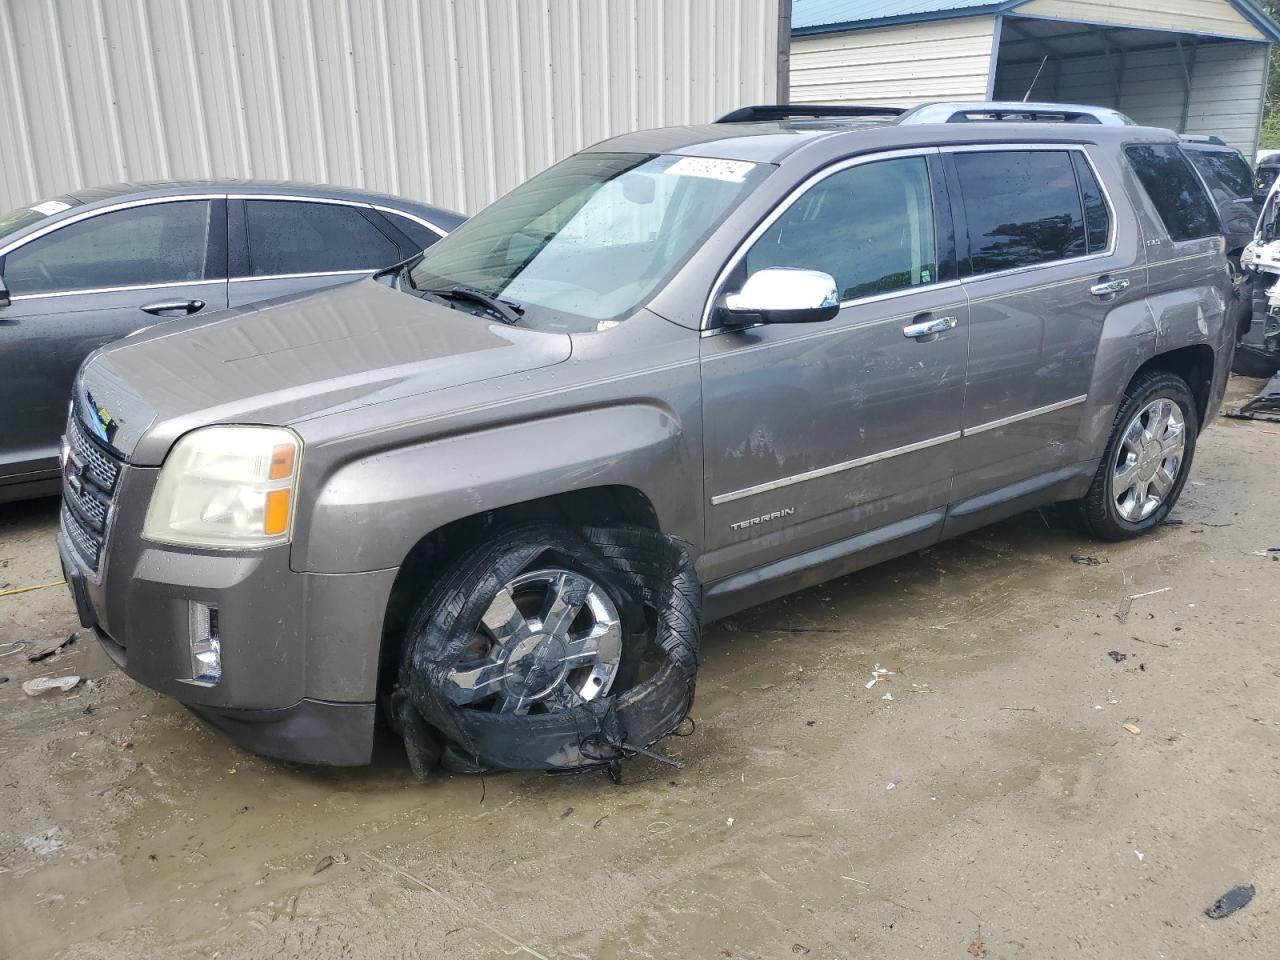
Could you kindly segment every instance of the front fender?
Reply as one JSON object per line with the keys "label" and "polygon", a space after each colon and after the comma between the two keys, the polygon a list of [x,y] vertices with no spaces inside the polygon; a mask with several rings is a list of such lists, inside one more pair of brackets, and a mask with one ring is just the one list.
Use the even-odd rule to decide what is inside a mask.
{"label": "front fender", "polygon": [[691,543],[702,541],[697,509],[701,493],[701,461],[675,413],[661,404],[634,402],[563,413],[381,451],[339,466],[326,478],[301,529],[295,531],[292,563],[296,570],[323,573],[344,573],[396,567],[423,536],[453,521],[491,510],[577,490],[617,485],[638,489],[653,505],[663,532]]}

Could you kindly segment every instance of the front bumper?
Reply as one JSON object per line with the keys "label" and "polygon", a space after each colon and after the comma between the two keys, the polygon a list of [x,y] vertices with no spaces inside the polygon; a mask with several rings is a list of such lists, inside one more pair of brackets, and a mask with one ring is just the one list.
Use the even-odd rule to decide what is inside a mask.
{"label": "front bumper", "polygon": [[[396,570],[324,575],[291,571],[288,546],[249,552],[203,551],[146,542],[138,536],[157,471],[126,466],[121,475],[98,574],[90,570],[71,545],[66,528],[59,529],[59,552],[83,624],[94,629],[110,657],[133,679],[182,703],[240,745],[265,755],[308,763],[367,764],[372,745],[382,622]],[[215,685],[192,680],[190,606],[192,600],[218,607],[223,675]]]}

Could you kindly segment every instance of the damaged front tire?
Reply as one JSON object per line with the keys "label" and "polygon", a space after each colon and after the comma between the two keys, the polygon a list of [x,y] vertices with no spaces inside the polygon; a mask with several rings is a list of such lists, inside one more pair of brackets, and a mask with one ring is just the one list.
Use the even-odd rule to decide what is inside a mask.
{"label": "damaged front tire", "polygon": [[[425,725],[401,723],[410,757],[430,755],[432,739],[444,741],[443,764],[455,770],[516,769],[570,770],[610,764],[647,747],[676,728],[692,704],[699,638],[698,586],[685,550],[655,531],[637,527],[573,529],[549,524],[507,530],[462,557],[433,585],[411,621],[405,641],[397,694]],[[658,662],[650,676],[640,679],[646,655]],[[428,741],[425,750],[413,741],[421,737]]]}

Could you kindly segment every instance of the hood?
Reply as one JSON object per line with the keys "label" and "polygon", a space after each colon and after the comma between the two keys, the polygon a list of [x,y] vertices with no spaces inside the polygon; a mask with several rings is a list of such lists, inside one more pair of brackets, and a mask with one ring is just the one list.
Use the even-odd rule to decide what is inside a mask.
{"label": "hood", "polygon": [[195,323],[158,325],[100,350],[88,359],[77,381],[76,394],[82,420],[126,459],[137,464],[160,464],[174,440],[191,429],[214,423],[289,424],[333,409],[433,391],[527,371],[565,361],[572,352],[568,335],[532,331],[490,322],[479,316],[450,309],[368,280],[300,297],[262,303]]}

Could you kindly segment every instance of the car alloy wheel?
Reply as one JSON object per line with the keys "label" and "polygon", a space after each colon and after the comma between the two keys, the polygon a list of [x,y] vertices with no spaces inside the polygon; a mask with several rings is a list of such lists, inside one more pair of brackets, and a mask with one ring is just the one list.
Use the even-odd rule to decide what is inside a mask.
{"label": "car alloy wheel", "polygon": [[1117,512],[1123,520],[1134,523],[1147,519],[1158,509],[1175,485],[1183,466],[1186,437],[1186,426],[1181,408],[1177,402],[1167,397],[1157,397],[1142,408],[1126,427],[1117,451],[1112,473],[1111,488]]}
{"label": "car alloy wheel", "polygon": [[445,676],[445,693],[453,703],[517,715],[566,709],[608,694],[618,671],[622,655],[622,629],[617,606],[604,588],[584,574],[564,568],[545,568],[522,573],[502,584],[481,616],[472,642]]}

